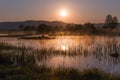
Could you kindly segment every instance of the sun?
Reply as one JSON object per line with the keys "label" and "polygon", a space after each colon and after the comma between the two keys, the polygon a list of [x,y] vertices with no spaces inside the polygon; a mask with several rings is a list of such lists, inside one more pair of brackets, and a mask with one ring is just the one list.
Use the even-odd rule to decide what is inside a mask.
{"label": "sun", "polygon": [[66,9],[62,9],[60,12],[60,16],[63,17],[69,16],[68,15],[68,13]]}

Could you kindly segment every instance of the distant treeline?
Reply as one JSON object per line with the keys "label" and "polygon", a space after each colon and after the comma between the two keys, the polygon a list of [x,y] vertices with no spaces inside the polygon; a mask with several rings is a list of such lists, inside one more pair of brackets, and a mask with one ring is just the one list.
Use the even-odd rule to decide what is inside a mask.
{"label": "distant treeline", "polygon": [[[72,35],[72,33],[85,34],[108,34],[112,33],[112,30],[116,28],[118,25],[118,21],[117,17],[112,17],[111,15],[107,15],[105,19],[105,22],[103,27],[99,28],[100,27],[95,27],[95,26],[93,23],[89,23],[89,22],[82,25],[83,24],[66,24],[66,26],[58,26],[60,25],[56,26],[52,26],[45,24],[40,24],[37,26],[25,26],[21,24],[20,26],[19,24],[19,29],[25,31],[33,31],[33,30],[39,33],[47,33],[45,34],[50,33],[65,32],[70,32]],[[119,31],[115,33],[120,35],[120,32]]]}

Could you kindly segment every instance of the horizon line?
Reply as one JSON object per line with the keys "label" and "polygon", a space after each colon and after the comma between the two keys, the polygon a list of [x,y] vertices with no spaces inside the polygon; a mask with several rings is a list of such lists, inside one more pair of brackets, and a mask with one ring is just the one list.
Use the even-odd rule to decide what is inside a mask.
{"label": "horizon line", "polygon": [[21,22],[34,21],[41,21],[52,22],[56,22],[54,21],[59,22],[60,22],[68,24],[83,24],[88,23],[99,24],[103,24],[105,22],[92,22],[88,21],[90,22],[79,23],[75,22],[77,23],[73,22],[68,22],[57,20],[18,20],[14,21],[0,21],[0,23],[3,23],[12,22],[10,23],[15,22]]}

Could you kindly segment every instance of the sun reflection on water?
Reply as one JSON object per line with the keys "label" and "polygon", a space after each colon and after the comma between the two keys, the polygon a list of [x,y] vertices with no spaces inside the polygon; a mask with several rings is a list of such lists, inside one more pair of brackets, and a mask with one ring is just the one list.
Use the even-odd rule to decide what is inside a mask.
{"label": "sun reflection on water", "polygon": [[67,46],[63,45],[61,45],[61,50],[66,51],[64,50],[68,50]]}

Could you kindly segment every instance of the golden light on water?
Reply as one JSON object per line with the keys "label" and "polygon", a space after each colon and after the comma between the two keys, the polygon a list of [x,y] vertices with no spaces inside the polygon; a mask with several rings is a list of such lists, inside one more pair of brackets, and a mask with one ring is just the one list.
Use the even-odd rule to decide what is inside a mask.
{"label": "golden light on water", "polygon": [[62,50],[67,50],[67,47],[63,45],[61,47]]}

